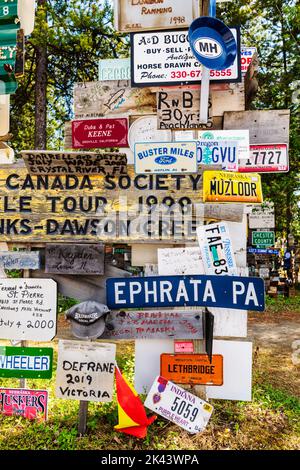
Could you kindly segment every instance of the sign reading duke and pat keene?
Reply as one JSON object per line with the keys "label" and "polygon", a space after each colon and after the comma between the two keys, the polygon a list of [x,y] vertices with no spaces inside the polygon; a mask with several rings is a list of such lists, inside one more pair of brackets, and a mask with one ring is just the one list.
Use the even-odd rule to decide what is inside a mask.
{"label": "sign reading duke and pat keene", "polygon": [[204,189],[203,192],[203,198],[204,202],[229,202],[252,203],[262,203],[263,199],[260,175],[255,173],[249,174],[214,171],[204,171],[203,180]]}
{"label": "sign reading duke and pat keene", "polygon": [[104,119],[98,118],[100,119],[84,120],[80,120],[72,121],[72,148],[76,149],[80,149],[118,147],[128,147],[128,121],[126,118]]}
{"label": "sign reading duke and pat keene", "polygon": [[246,310],[264,311],[264,283],[262,279],[251,277],[221,276],[214,276],[196,275],[194,276],[164,276],[137,278],[120,279],[110,278],[106,280],[107,302],[107,306],[113,310],[128,308],[185,307],[190,306],[217,307]]}
{"label": "sign reading duke and pat keene", "polygon": [[[121,219],[121,213],[128,211],[128,220],[135,220],[154,203],[164,207],[168,214],[170,204],[175,204],[179,207],[189,205],[192,209],[197,204],[202,204],[202,175],[136,175],[132,167],[128,167],[128,173],[117,177],[96,175],[30,175],[25,168],[10,167],[0,168],[0,236],[3,241],[25,242],[34,241],[52,242],[97,241],[141,240],[150,239],[148,226],[144,226],[140,218],[140,226],[128,226],[127,220]],[[168,233],[162,232],[157,235],[153,234],[153,238],[174,240]],[[196,238],[192,232],[186,232],[186,237],[190,239]],[[147,225],[148,219],[144,223]]]}
{"label": "sign reading duke and pat keene", "polygon": [[[188,30],[182,30],[178,31],[160,31],[145,33],[132,33],[131,38],[132,80],[132,87],[145,87],[161,85],[169,85],[193,83],[201,83],[202,71],[201,65],[194,56],[191,50],[188,38]],[[235,60],[232,66],[225,70],[210,70],[210,80],[213,82],[224,82],[226,83],[239,82],[241,79],[240,46],[240,35],[239,28],[233,27],[231,31],[237,43],[238,52]],[[208,48],[210,44],[203,44],[203,48]]]}

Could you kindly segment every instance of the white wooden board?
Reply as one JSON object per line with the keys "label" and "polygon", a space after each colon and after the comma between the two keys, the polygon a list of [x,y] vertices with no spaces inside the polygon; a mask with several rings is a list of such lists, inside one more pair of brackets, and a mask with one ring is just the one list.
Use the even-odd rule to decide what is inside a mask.
{"label": "white wooden board", "polygon": [[189,275],[204,274],[204,268],[201,256],[200,248],[196,247],[187,247],[185,248],[174,248],[158,249],[158,271],[160,276],[169,275]]}

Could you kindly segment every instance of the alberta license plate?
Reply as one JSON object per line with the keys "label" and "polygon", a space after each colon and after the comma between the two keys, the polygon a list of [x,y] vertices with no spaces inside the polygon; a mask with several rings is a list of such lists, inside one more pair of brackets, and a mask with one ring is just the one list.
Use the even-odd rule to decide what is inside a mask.
{"label": "alberta license plate", "polygon": [[250,159],[240,160],[239,168],[239,172],[288,172],[289,170],[288,148],[287,144],[262,144],[258,145],[250,145]]}
{"label": "alberta license plate", "polygon": [[206,428],[214,408],[208,403],[204,401],[175,384],[161,377],[157,377],[154,382],[144,404],[146,407],[184,429],[190,433],[195,434],[204,430]]}

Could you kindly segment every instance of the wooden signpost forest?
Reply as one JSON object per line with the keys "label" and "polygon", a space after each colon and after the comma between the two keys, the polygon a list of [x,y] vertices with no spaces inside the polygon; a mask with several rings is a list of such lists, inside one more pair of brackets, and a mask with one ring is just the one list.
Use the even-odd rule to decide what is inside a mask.
{"label": "wooden signpost forest", "polygon": [[[145,404],[150,409],[158,410],[148,397],[162,394],[166,409],[174,407],[173,421],[191,433],[201,432],[208,423],[213,407],[201,399],[251,400],[251,362],[252,344],[233,340],[247,336],[247,309],[263,312],[265,304],[264,270],[259,278],[249,276],[247,264],[247,241],[248,221],[252,237],[252,249],[275,248],[273,207],[264,212],[261,172],[279,173],[288,171],[289,110],[247,110],[256,88],[257,56],[252,49],[248,69],[241,59],[240,30],[238,26],[229,29],[235,49],[232,63],[208,67],[206,63],[227,55],[226,43],[218,42],[209,22],[211,38],[190,27],[198,17],[208,17],[209,1],[164,0],[160,15],[157,5],[119,0],[115,2],[115,25],[117,31],[130,33],[131,59],[103,61],[99,66],[99,81],[76,83],[74,87],[74,121],[65,123],[65,151],[46,149],[46,142],[39,142],[34,150],[21,150],[22,160],[6,162],[1,147],[0,152],[0,241],[6,244],[0,249],[0,295],[0,339],[22,341],[21,353],[0,347],[0,377],[14,358],[14,366],[9,376],[23,379],[21,386],[25,394],[27,374],[20,373],[18,364],[33,364],[41,379],[49,377],[52,361],[46,364],[45,351],[30,351],[29,342],[45,342],[59,339],[56,391],[57,398],[80,400],[79,435],[85,434],[89,401],[112,402],[116,346],[102,341],[136,340],[135,386],[138,392],[150,392]],[[73,320],[83,336],[73,335],[70,327],[68,340],[61,341],[60,322],[57,316],[57,291],[81,302]],[[183,401],[175,411],[177,384],[188,385],[196,407],[186,411],[186,423],[178,417],[186,406]],[[208,69],[210,80],[206,123],[201,117],[202,93]],[[40,411],[46,418],[47,392],[28,390],[28,397],[41,392],[44,401]],[[23,270],[23,279],[4,278],[5,271]],[[7,119],[0,128],[6,141],[9,130]],[[26,409],[20,405],[20,414],[26,416]],[[197,416],[203,424],[192,425]],[[190,48],[194,40],[197,56]],[[8,102],[0,101],[0,111]],[[8,397],[14,392],[5,390]],[[240,363],[233,358],[240,355]]]}

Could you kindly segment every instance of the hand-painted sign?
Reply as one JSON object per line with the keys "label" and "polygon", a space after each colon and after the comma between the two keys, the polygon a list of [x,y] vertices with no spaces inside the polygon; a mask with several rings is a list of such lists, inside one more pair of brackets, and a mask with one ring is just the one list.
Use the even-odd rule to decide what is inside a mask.
{"label": "hand-painted sign", "polygon": [[208,113],[208,122],[205,124],[200,123],[199,115],[200,107],[200,90],[191,90],[183,89],[171,90],[157,91],[157,123],[158,129],[164,130],[169,129],[175,130],[180,129],[200,129],[213,127],[213,112],[211,99],[209,102]]}
{"label": "hand-painted sign", "polygon": [[[208,130],[206,131],[198,131],[197,136],[200,141],[206,140],[216,142],[220,142],[224,141],[238,143],[238,160],[245,159],[249,158],[249,130],[236,130],[232,131],[226,130]],[[198,160],[199,162],[199,155]]]}
{"label": "hand-painted sign", "polygon": [[237,275],[235,257],[232,242],[228,226],[226,222],[218,222],[218,223],[201,226],[197,228],[197,234],[203,262],[205,274],[214,275]]}
{"label": "hand-painted sign", "polygon": [[177,353],[190,353],[190,354],[194,353],[194,342],[192,341],[176,341],[175,339],[174,344],[174,352]]}
{"label": "hand-painted sign", "polygon": [[279,250],[274,249],[270,249],[252,248],[248,248],[248,253],[256,254],[271,255],[279,255]]}
{"label": "hand-painted sign", "polygon": [[118,59],[103,59],[99,60],[99,81],[105,81],[126,80],[131,80],[131,69],[130,58],[126,58],[124,59],[120,58]]}
{"label": "hand-painted sign", "polygon": [[[205,274],[204,269],[200,248],[198,247],[188,247],[184,248],[170,248],[158,249],[158,273],[162,276],[171,274],[174,275],[188,275]],[[172,273],[169,271],[172,270]]]}
{"label": "hand-painted sign", "polygon": [[158,375],[155,380],[150,390],[144,405],[151,410],[181,427],[193,435],[202,431],[206,428],[214,408],[208,403],[175,384]]}
{"label": "hand-painted sign", "polygon": [[57,372],[56,387],[56,396],[59,398],[75,400],[99,402],[108,402],[112,401],[113,395],[114,371],[115,367],[116,344],[95,343],[76,341],[59,341]]}
{"label": "hand-painted sign", "polygon": [[161,359],[160,370],[161,376],[176,383],[181,384],[214,385],[218,386],[223,385],[223,357],[220,355],[212,355],[212,361],[210,362],[208,355],[204,354],[162,354]]}
{"label": "hand-painted sign", "polygon": [[112,176],[126,174],[127,158],[125,154],[121,153],[105,152],[101,153],[87,152],[67,152],[45,151],[36,150],[38,151],[22,151],[21,154],[24,160],[29,173],[33,175],[94,175],[108,175]]}
{"label": "hand-painted sign", "polygon": [[196,275],[194,276],[162,276],[142,278],[138,278],[134,277],[125,279],[123,278],[118,279],[110,278],[106,280],[107,294],[107,306],[112,309],[133,308],[146,308],[196,306],[219,307],[246,310],[264,311],[264,285],[262,280],[258,278],[227,276],[212,276]]}
{"label": "hand-painted sign", "polygon": [[63,245],[51,244],[46,245],[45,260],[45,272],[54,274],[83,275],[104,275],[104,249],[103,245],[97,244],[65,244]]}
{"label": "hand-painted sign", "polygon": [[250,145],[250,156],[245,160],[240,159],[239,170],[241,172],[251,172],[272,173],[289,172],[289,163],[288,148],[287,144],[262,144],[260,145]]}
{"label": "hand-painted sign", "polygon": [[122,80],[120,81],[92,82],[76,83],[74,87],[74,103],[75,119],[103,117],[109,114],[109,117],[120,116],[151,114],[156,112],[156,94],[148,88],[140,89],[136,88],[134,89],[130,87],[130,81]]}
{"label": "hand-painted sign", "polygon": [[55,337],[56,327],[57,301],[57,292],[56,283],[51,279],[18,279],[8,278],[6,279],[0,279],[0,338],[4,339],[13,340],[50,341]]}
{"label": "hand-painted sign", "polygon": [[238,142],[230,141],[215,141],[207,139],[202,139],[197,142],[197,156],[198,164],[203,165],[213,165],[222,166],[222,169],[229,171],[238,171]]}
{"label": "hand-painted sign", "polygon": [[[202,71],[201,65],[194,56],[191,50],[188,38],[188,30],[182,30],[178,31],[171,31],[144,33],[135,33],[131,35],[132,78],[132,86],[141,87],[164,85],[170,85],[192,83],[201,83]],[[240,81],[240,57],[238,53],[233,65],[225,70],[210,70],[210,80],[213,82],[223,82],[230,83]],[[231,31],[238,43],[239,41],[239,30],[233,27]]]}
{"label": "hand-painted sign", "polygon": [[263,205],[259,206],[259,205],[253,207],[252,210],[249,214],[249,229],[269,229],[275,227],[275,220],[274,203],[266,201]]}
{"label": "hand-painted sign", "polygon": [[[110,243],[124,241],[165,239],[170,243],[174,238],[173,234],[185,231],[186,239],[194,239],[195,235],[190,228],[170,226],[167,232],[149,232],[146,219],[138,232],[136,228],[136,219],[142,222],[143,214],[148,214],[151,207],[156,204],[168,215],[171,205],[191,211],[200,201],[202,209],[202,174],[178,175],[136,175],[132,167],[128,167],[128,173],[119,177],[88,175],[31,175],[23,168],[0,167],[0,232],[2,241],[27,241],[59,242],[90,241],[97,242],[106,240]],[[128,222],[124,228],[124,212]]]}
{"label": "hand-painted sign", "polygon": [[141,142],[166,142],[172,140],[172,132],[169,130],[157,130],[157,119],[156,115],[151,115],[149,116],[144,116],[137,119],[131,124],[128,135],[129,145],[132,151],[134,152],[135,144]]}
{"label": "hand-painted sign", "polygon": [[52,376],[53,352],[53,348],[48,348],[10,347],[0,346],[0,377],[13,378],[50,379]]}
{"label": "hand-painted sign", "polygon": [[122,32],[128,32],[150,30],[157,30],[169,28],[176,29],[184,27],[188,27],[192,20],[199,15],[199,7],[194,0],[187,0],[183,3],[182,0],[165,0],[153,1],[129,0],[115,0],[115,30]]}
{"label": "hand-painted sign", "polygon": [[261,248],[265,248],[269,247],[274,246],[275,240],[275,233],[272,231],[253,231],[252,234],[252,245],[254,245]]}
{"label": "hand-painted sign", "polygon": [[128,142],[127,138],[128,132],[128,122],[127,118],[104,119],[100,118],[98,119],[86,120],[80,120],[72,121],[72,148],[79,149],[118,147],[128,147]]}
{"label": "hand-painted sign", "polygon": [[197,311],[187,310],[160,310],[158,309],[154,311],[150,310],[140,311],[127,311],[111,312],[107,317],[105,321],[106,327],[101,339],[119,340],[122,339],[159,339],[172,338],[203,339],[202,318],[202,314]]}
{"label": "hand-painted sign", "polygon": [[10,416],[23,417],[27,419],[40,421],[44,421],[47,419],[48,399],[48,392],[46,391],[22,389],[16,389],[0,388],[0,413],[6,416]]}
{"label": "hand-painted sign", "polygon": [[237,129],[249,130],[250,140],[251,145],[264,144],[274,144],[274,142],[289,143],[290,111],[286,109],[282,109],[278,110],[254,110],[248,111],[226,112],[224,114],[224,123],[223,128],[231,131]]}
{"label": "hand-painted sign", "polygon": [[243,77],[246,73],[254,55],[257,52],[256,47],[253,47],[241,46],[241,69],[242,75]]}
{"label": "hand-painted sign", "polygon": [[203,198],[204,202],[219,202],[262,203],[263,199],[260,175],[255,173],[250,175],[242,173],[236,173],[216,171],[204,171],[203,178]]}
{"label": "hand-painted sign", "polygon": [[149,142],[151,143],[135,143],[135,171],[139,174],[156,173],[161,174],[166,173],[170,174],[197,173],[198,166],[197,163],[197,142],[175,142],[155,143]]}
{"label": "hand-painted sign", "polygon": [[40,257],[40,253],[37,251],[25,252],[27,251],[18,251],[12,252],[0,252],[0,266],[7,270],[36,270],[40,269],[41,262]]}

